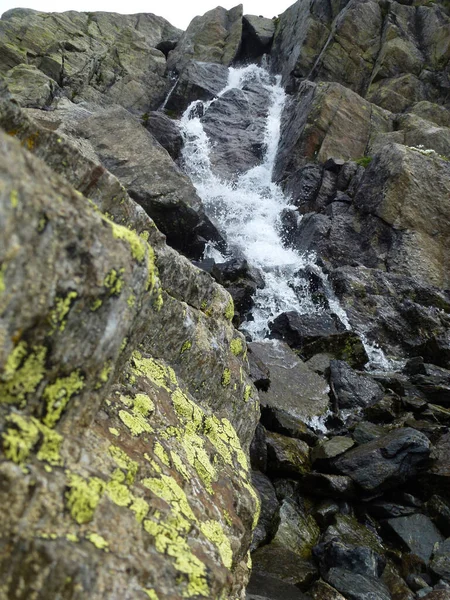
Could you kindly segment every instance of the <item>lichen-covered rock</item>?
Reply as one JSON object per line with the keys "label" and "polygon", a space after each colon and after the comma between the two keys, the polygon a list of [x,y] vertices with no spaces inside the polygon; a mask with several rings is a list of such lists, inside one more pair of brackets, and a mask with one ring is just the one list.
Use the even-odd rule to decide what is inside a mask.
{"label": "lichen-covered rock", "polygon": [[[13,133],[24,140],[25,146],[1,133],[1,209],[2,245],[0,288],[0,416],[2,437],[1,490],[3,503],[14,508],[3,514],[0,557],[1,597],[14,598],[18,580],[10,566],[12,560],[24,563],[19,576],[23,593],[44,589],[47,597],[82,597],[88,593],[91,598],[184,597],[239,597],[248,576],[246,554],[258,499],[250,484],[246,454],[257,418],[254,392],[245,375],[244,343],[240,340],[241,353],[233,352],[236,335],[229,321],[229,296],[207,276],[167,247],[150,219],[136,206],[113,176],[100,169],[94,186],[97,205],[111,205],[118,219],[137,229],[136,233],[102,215],[98,208],[31,154],[35,152],[50,163],[75,147],[48,130],[43,130],[25,118]],[[72,160],[79,170],[71,171],[72,182],[82,186],[82,174],[94,171],[92,161],[75,152]],[[212,363],[205,362],[204,347],[216,346]],[[23,509],[32,497],[33,510],[24,516]],[[113,203],[112,190],[120,193],[120,203]],[[20,113],[11,108],[12,116],[20,120]],[[27,223],[17,226],[25,214]]]}
{"label": "lichen-covered rock", "polygon": [[[166,65],[165,55],[155,47],[164,39],[177,39],[181,33],[163,18],[150,14],[124,15],[109,13],[79,13],[72,11],[61,13],[41,13],[30,10],[16,9],[5,12],[0,21],[1,46],[5,49],[5,58],[0,64],[0,72],[10,79],[15,76],[7,70],[22,64],[34,65],[64,90],[64,94],[76,102],[87,101],[103,106],[118,104],[135,113],[140,114],[156,109],[162,101],[170,85],[164,76]],[[17,91],[19,100],[29,96],[35,85],[35,78],[20,79],[20,87],[14,84],[10,91]]]}

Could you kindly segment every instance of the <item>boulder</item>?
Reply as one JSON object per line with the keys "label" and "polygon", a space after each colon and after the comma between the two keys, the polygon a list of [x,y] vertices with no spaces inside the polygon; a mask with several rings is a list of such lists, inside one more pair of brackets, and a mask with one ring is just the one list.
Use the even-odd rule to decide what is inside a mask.
{"label": "boulder", "polygon": [[337,568],[331,568],[327,575],[327,582],[333,586],[349,600],[371,600],[375,598],[378,600],[391,600],[391,596],[388,588],[381,580],[369,575],[363,575],[346,570]]}
{"label": "boulder", "polygon": [[281,504],[279,513],[280,521],[275,535],[271,544],[288,549],[305,559],[311,559],[312,555],[312,550],[318,540],[320,534],[320,530],[313,516],[303,509],[297,504],[291,500],[285,499]]}
{"label": "boulder", "polygon": [[269,478],[262,473],[256,471],[252,471],[252,484],[259,496],[261,504],[261,509],[258,523],[253,533],[253,537],[252,541],[251,550],[255,550],[258,547],[270,541],[277,530],[280,519],[280,506],[273,486]]}
{"label": "boulder", "polygon": [[287,343],[290,347],[301,351],[302,347],[321,338],[337,334],[340,332],[345,331],[345,327],[335,314],[300,314],[294,311],[279,314],[269,325],[272,336],[277,339],[281,339]]}
{"label": "boulder", "polygon": [[297,478],[306,473],[310,470],[309,449],[308,445],[302,441],[271,432],[266,433],[268,457],[267,469],[269,474],[289,476]]}
{"label": "boulder", "polygon": [[23,107],[45,109],[51,105],[55,97],[60,93],[60,89],[57,83],[33,65],[20,64],[6,72],[5,83],[12,97]]}
{"label": "boulder", "polygon": [[183,139],[180,131],[176,123],[162,112],[156,111],[152,111],[143,115],[142,120],[143,125],[169,154],[174,161],[178,159],[183,145]]}
{"label": "boulder", "polygon": [[425,465],[430,452],[430,443],[425,435],[411,428],[406,428],[393,431],[387,435],[350,450],[344,455],[335,459],[334,465],[339,473],[348,476],[366,492],[373,494],[400,486],[418,473],[419,468]]}
{"label": "boulder", "polygon": [[240,47],[242,32],[242,4],[229,10],[219,7],[207,12],[202,16],[195,17],[181,37],[175,49],[168,54],[167,68],[181,73],[189,60],[217,63],[229,66],[237,55]]}
{"label": "boulder", "polygon": [[256,59],[269,52],[273,39],[276,27],[274,20],[254,15],[244,15],[243,19],[242,42],[240,51],[240,55],[248,61]]}
{"label": "boulder", "polygon": [[250,579],[247,589],[246,600],[307,600],[308,597],[304,594],[294,585],[284,582],[282,579],[254,570]]}
{"label": "boulder", "polygon": [[447,538],[446,540],[438,542],[434,548],[433,552],[433,556],[432,560],[430,564],[430,568],[436,576],[442,578],[450,584],[450,538]]}
{"label": "boulder", "polygon": [[272,543],[255,551],[252,556],[252,565],[253,569],[252,576],[249,587],[249,592],[254,589],[252,582],[253,578],[262,583],[268,576],[273,582],[273,579],[286,584],[295,585],[299,591],[299,600],[305,598],[299,590],[306,590],[317,577],[317,566],[310,560],[305,560],[297,553],[288,548]]}
{"label": "boulder", "polygon": [[430,519],[426,515],[420,514],[413,514],[392,519],[388,519],[385,525],[390,534],[394,535],[404,550],[416,555],[426,563],[428,563],[433,553],[433,549],[437,543],[445,539]]}
{"label": "boulder", "polygon": [[337,401],[337,404],[340,410],[349,410],[353,411],[359,408],[365,408],[373,405],[380,401],[384,394],[383,388],[369,376],[355,371],[344,361],[332,360],[330,364],[330,383]]}
{"label": "boulder", "polygon": [[[322,378],[308,368],[292,351],[286,344],[276,341],[269,341],[265,342],[253,342],[249,344],[250,351],[270,370],[270,386],[267,391],[260,391],[261,405],[282,410],[286,413],[313,427],[325,416],[329,408],[328,385]],[[289,371],[289,378],[285,377],[287,367]]]}

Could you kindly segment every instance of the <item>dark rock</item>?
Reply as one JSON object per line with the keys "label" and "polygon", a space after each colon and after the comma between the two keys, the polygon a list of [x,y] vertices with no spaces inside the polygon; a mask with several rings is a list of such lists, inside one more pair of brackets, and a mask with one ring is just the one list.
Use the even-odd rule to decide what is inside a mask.
{"label": "dark rock", "polygon": [[346,361],[352,368],[363,368],[369,359],[360,337],[355,333],[351,331],[344,331],[344,332],[326,337],[320,338],[302,347],[301,353],[307,360],[316,354],[321,353],[325,353],[336,359]]}
{"label": "dark rock", "polygon": [[267,406],[261,408],[261,416],[260,420],[267,430],[281,434],[290,437],[302,440],[310,445],[314,445],[317,441],[317,435],[299,418],[289,413],[284,410]]}
{"label": "dark rock", "polygon": [[311,591],[312,597],[316,600],[346,600],[337,590],[321,579],[314,583],[310,591]]}
{"label": "dark rock", "polygon": [[193,102],[197,100],[206,101],[210,100],[217,96],[221,90],[225,88],[228,80],[228,69],[224,65],[208,62],[200,62],[197,60],[192,60],[186,64],[166,102],[165,108],[179,115]]}
{"label": "dark rock", "polygon": [[284,340],[287,344],[293,348],[301,350],[302,347],[321,338],[334,335],[345,330],[345,326],[341,322],[337,316],[333,314],[300,314],[294,311],[279,314],[269,326],[273,337]]}
{"label": "dark rock", "polygon": [[349,451],[343,456],[335,459],[334,464],[339,473],[350,476],[365,492],[376,493],[381,491],[398,487],[416,475],[419,469],[424,466],[427,461],[430,451],[430,443],[425,435],[410,428],[395,430],[383,437],[374,440]]}
{"label": "dark rock", "polygon": [[273,539],[272,545],[285,548],[297,554],[304,560],[310,560],[312,556],[312,549],[317,544],[320,533],[320,530],[313,516],[306,511],[303,506],[289,499],[282,500],[279,514],[280,518],[278,529]]}
{"label": "dark rock", "polygon": [[449,600],[449,594],[450,592],[447,590],[435,590],[428,592],[424,597],[423,595],[423,600]]}
{"label": "dark rock", "polygon": [[412,375],[411,380],[414,385],[422,392],[429,402],[445,406],[450,408],[450,371],[446,369],[441,368],[434,365],[424,364],[423,368],[425,372]]}
{"label": "dark rock", "polygon": [[309,449],[308,445],[300,440],[290,438],[271,432],[266,433],[268,457],[268,462],[267,469],[269,473],[279,476],[291,476],[298,477],[304,474],[310,470]]}
{"label": "dark rock", "polygon": [[394,501],[390,501],[381,499],[370,502],[367,505],[367,511],[377,519],[386,519],[399,517],[413,514],[418,510],[413,506],[404,506]]}
{"label": "dark rock", "polygon": [[354,446],[354,442],[351,438],[342,436],[336,436],[326,440],[322,441],[314,447],[311,453],[311,459],[313,464],[322,461],[333,458],[342,454]]}
{"label": "dark rock", "polygon": [[449,494],[450,488],[450,433],[445,433],[434,446],[431,453],[432,464],[430,470],[430,479],[434,482]]}
{"label": "dark rock", "polygon": [[268,391],[270,384],[270,371],[269,369],[254,352],[252,352],[250,345],[248,348],[248,356],[250,372],[250,376],[256,388],[261,391]]}
{"label": "dark rock", "polygon": [[313,515],[316,521],[322,530],[326,529],[333,521],[335,516],[339,512],[340,508],[339,505],[335,500],[325,499],[316,506],[313,512]]}
{"label": "dark rock", "polygon": [[309,494],[327,498],[354,498],[356,494],[356,490],[353,482],[351,478],[346,476],[312,472],[305,475],[302,481]]}
{"label": "dark rock", "polygon": [[443,579],[450,584],[450,538],[447,538],[446,540],[439,543],[434,547],[433,556],[432,560],[430,564],[430,568],[435,575]]}
{"label": "dark rock", "polygon": [[[311,427],[320,426],[321,420],[327,413],[329,402],[327,383],[319,376],[308,368],[292,351],[286,344],[274,340],[265,342],[254,342],[249,344],[249,349],[270,371],[270,386],[268,390],[260,392],[260,401],[262,406],[281,410]],[[286,377],[286,369],[289,369],[289,378]]]}
{"label": "dark rock", "polygon": [[154,111],[144,115],[142,119],[142,123],[145,127],[169,154],[173,160],[178,160],[183,143],[182,136],[176,124],[162,112]]}
{"label": "dark rock", "polygon": [[256,490],[260,498],[261,504],[261,511],[258,523],[253,533],[251,551],[270,541],[273,537],[277,529],[280,520],[279,515],[279,505],[274,488],[267,476],[257,471],[252,471],[252,484]]}
{"label": "dark rock", "polygon": [[250,455],[251,465],[254,470],[265,472],[267,468],[267,451],[266,434],[265,429],[259,422],[256,428],[255,433],[250,446]]}
{"label": "dark rock", "polygon": [[378,600],[391,600],[391,596],[388,589],[382,581],[374,577],[367,575],[362,575],[354,572],[336,568],[331,568],[326,575],[326,580],[339,591],[349,600],[372,600],[375,598]]}
{"label": "dark rock", "polygon": [[260,16],[250,15],[244,15],[243,20],[242,42],[238,58],[242,61],[253,61],[269,51],[271,46],[275,30],[275,24],[274,20],[265,18]]}
{"label": "dark rock", "polygon": [[307,207],[302,212],[310,212],[316,206],[315,202],[321,188],[322,182],[322,167],[312,162],[297,170],[288,177],[283,184],[283,188],[286,194],[290,196],[292,204],[298,208]]}
{"label": "dark rock", "polygon": [[343,569],[351,572],[355,574],[366,575],[376,578],[380,577],[386,565],[386,559],[373,549],[363,546],[356,546],[349,544],[344,540],[339,540],[333,539],[318,545],[314,547],[314,556],[318,560],[321,572],[325,578],[329,570],[333,568]]}
{"label": "dark rock", "polygon": [[246,600],[307,600],[308,597],[303,594],[297,586],[285,582],[283,579],[266,574],[262,571],[253,570],[247,589]]}
{"label": "dark rock", "polygon": [[430,516],[436,524],[439,530],[446,536],[450,536],[450,502],[438,495],[433,495],[427,503],[427,509]]}
{"label": "dark rock", "polygon": [[388,587],[392,600],[414,600],[415,597],[405,581],[401,576],[396,566],[390,561],[388,561],[381,578],[384,584]]}
{"label": "dark rock", "polygon": [[353,430],[352,435],[355,441],[359,444],[365,444],[374,440],[382,436],[386,433],[382,426],[371,423],[366,421],[362,421],[357,424]]}
{"label": "dark rock", "polygon": [[284,547],[273,542],[270,544],[262,547],[255,551],[252,556],[252,565],[254,573],[261,573],[295,586],[301,590],[305,591],[317,577],[317,568],[311,560],[304,559],[297,553],[288,548]]}
{"label": "dark rock", "polygon": [[401,404],[400,398],[394,393],[384,395],[382,398],[372,405],[364,409],[364,413],[365,417],[377,423],[390,423],[398,416]]}
{"label": "dark rock", "polygon": [[380,401],[383,396],[383,388],[369,376],[355,371],[345,361],[332,360],[330,364],[330,382],[338,404],[339,409],[351,409],[368,407]]}
{"label": "dark rock", "polygon": [[434,545],[444,539],[442,535],[429,518],[421,514],[413,514],[415,515],[406,516],[390,519],[386,522],[386,526],[389,532],[394,535],[401,544],[404,550],[412,553],[418,556],[426,563],[429,561],[433,552]]}

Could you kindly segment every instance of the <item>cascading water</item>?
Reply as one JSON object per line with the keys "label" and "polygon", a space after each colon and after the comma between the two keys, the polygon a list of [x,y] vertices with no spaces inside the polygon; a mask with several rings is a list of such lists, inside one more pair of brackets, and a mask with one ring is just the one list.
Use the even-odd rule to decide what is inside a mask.
{"label": "cascading water", "polygon": [[[215,173],[211,161],[211,144],[205,132],[201,119],[216,100],[206,102],[196,101],[187,108],[180,123],[185,143],[182,154],[185,170],[192,180],[209,216],[213,218],[221,231],[225,234],[230,248],[236,253],[245,257],[250,265],[259,269],[266,285],[256,292],[251,320],[243,324],[254,340],[264,338],[268,332],[268,322],[280,313],[293,310],[303,314],[324,310],[313,301],[305,274],[306,269],[318,276],[323,284],[331,311],[337,314],[346,327],[351,328],[347,316],[332,292],[325,275],[316,262],[313,254],[305,255],[286,247],[283,243],[279,225],[280,212],[289,206],[289,200],[272,178],[280,135],[281,117],[286,99],[286,94],[280,84],[281,77],[273,77],[264,69],[255,65],[242,68],[230,68],[227,84],[217,97],[220,98],[233,89],[243,90],[246,86],[257,84],[271,96],[265,122],[263,159],[260,164],[247,170],[232,181],[226,180]],[[381,351],[363,339],[371,361],[378,368],[386,368],[390,365]],[[227,260],[217,249],[209,247],[206,254],[219,262]]]}

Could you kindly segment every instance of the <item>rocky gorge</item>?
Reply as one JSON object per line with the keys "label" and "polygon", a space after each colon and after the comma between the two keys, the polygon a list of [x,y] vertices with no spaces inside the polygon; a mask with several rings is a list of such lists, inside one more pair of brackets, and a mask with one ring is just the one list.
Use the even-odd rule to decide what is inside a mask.
{"label": "rocky gorge", "polygon": [[19,8],[3,13],[0,25],[0,600],[167,600],[189,598],[219,600],[450,600],[450,5],[444,0],[300,0],[273,20],[219,7],[194,19],[184,33],[154,14],[44,13]]}

